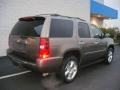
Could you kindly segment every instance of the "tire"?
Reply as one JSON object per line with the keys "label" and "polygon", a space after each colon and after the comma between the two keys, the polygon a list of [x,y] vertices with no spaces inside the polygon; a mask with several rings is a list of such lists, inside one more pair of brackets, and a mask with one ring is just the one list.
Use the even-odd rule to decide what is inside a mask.
{"label": "tire", "polygon": [[106,57],[105,62],[107,64],[111,64],[113,60],[114,54],[114,49],[112,48],[108,48]]}
{"label": "tire", "polygon": [[78,66],[79,66],[77,58],[74,56],[69,56],[65,58],[64,59],[64,60],[60,69],[58,73],[56,73],[57,78],[58,78],[65,82],[65,83],[69,83],[73,81],[75,78],[78,72]]}

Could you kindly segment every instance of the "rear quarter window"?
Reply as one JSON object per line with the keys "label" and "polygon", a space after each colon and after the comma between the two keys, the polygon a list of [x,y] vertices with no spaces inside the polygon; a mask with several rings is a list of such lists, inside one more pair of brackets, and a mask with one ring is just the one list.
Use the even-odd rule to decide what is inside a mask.
{"label": "rear quarter window", "polygon": [[71,20],[55,19],[52,19],[50,27],[50,37],[72,37],[73,33],[73,21]]}

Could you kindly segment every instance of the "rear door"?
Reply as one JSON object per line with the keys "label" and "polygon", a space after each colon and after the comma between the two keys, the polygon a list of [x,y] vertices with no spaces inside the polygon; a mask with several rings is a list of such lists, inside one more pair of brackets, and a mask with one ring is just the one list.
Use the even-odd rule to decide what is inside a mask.
{"label": "rear door", "polygon": [[45,21],[45,18],[41,17],[27,17],[23,18],[20,18],[19,20],[13,28],[9,37],[9,47],[12,52],[10,53],[20,58],[23,58],[20,60],[25,60],[33,62],[35,62],[36,57],[38,56],[39,44],[39,40],[41,33],[43,25]]}
{"label": "rear door", "polygon": [[74,30],[74,25],[73,20],[65,18],[52,18],[50,28],[49,36],[51,48],[52,52],[51,51],[51,56],[54,57],[62,56],[66,50],[74,49],[75,48],[74,44],[76,44],[76,40],[77,42],[76,38],[72,38],[74,37],[74,32],[73,28]]}

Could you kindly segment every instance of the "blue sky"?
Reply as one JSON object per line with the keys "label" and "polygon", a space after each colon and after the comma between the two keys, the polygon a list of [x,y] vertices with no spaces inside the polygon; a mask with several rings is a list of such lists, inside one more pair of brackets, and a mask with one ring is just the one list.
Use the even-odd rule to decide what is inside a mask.
{"label": "blue sky", "polygon": [[117,10],[118,10],[118,17],[120,20],[120,0],[104,0],[104,3],[109,6]]}

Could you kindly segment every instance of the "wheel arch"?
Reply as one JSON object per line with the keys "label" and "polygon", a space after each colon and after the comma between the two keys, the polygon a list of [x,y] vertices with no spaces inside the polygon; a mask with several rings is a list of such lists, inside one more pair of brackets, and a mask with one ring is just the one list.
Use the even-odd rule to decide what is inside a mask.
{"label": "wheel arch", "polygon": [[80,61],[81,53],[79,49],[71,49],[66,51],[65,51],[63,55],[63,58],[67,57],[65,56],[73,55],[77,57],[79,63]]}
{"label": "wheel arch", "polygon": [[114,52],[114,50],[115,48],[113,44],[110,44],[107,49],[108,50],[110,48],[112,48]]}

